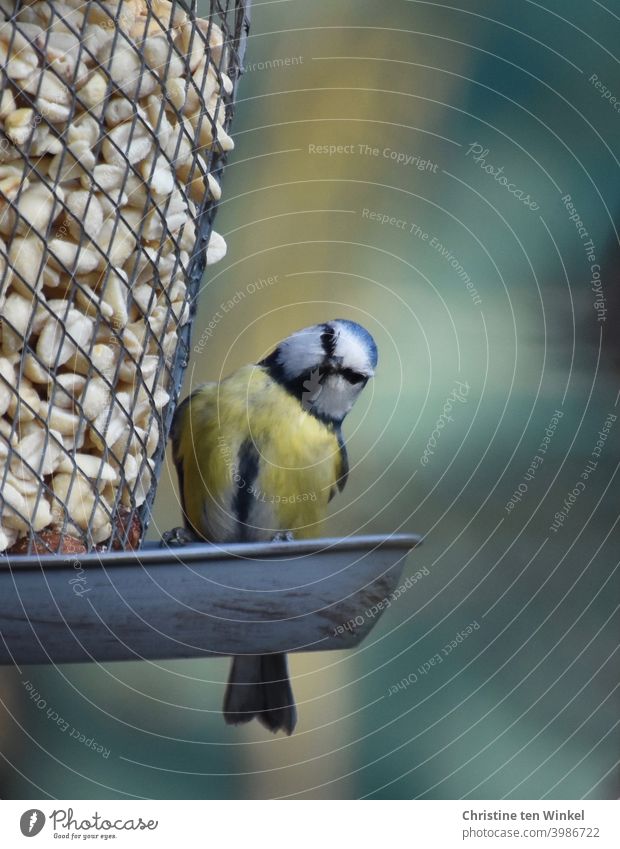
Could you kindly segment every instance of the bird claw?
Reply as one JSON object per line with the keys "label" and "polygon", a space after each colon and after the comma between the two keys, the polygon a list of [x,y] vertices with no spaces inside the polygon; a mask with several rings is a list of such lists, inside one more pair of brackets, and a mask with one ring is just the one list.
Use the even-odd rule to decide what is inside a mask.
{"label": "bird claw", "polygon": [[162,534],[161,546],[174,547],[183,546],[196,541],[196,539],[193,533],[184,527],[176,527]]}
{"label": "bird claw", "polygon": [[290,542],[294,541],[294,534],[290,531],[282,531],[275,534],[272,538],[271,542]]}

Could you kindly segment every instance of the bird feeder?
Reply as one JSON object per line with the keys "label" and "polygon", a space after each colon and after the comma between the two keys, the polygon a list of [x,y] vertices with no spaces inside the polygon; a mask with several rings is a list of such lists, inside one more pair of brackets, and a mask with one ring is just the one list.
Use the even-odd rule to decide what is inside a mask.
{"label": "bird feeder", "polygon": [[209,16],[200,18],[196,3],[183,0],[121,0],[0,2],[0,306],[0,603],[1,663],[37,663],[179,657],[354,647],[379,618],[364,613],[394,589],[407,552],[420,540],[412,535],[220,547],[194,544],[175,550],[142,544],[189,353],[191,323],[204,268],[225,254],[225,241],[212,230],[226,157],[233,144],[229,131],[249,26],[249,2],[211,0]]}
{"label": "bird feeder", "polygon": [[176,0],[117,0],[57,3],[42,0],[0,4],[0,129],[0,292],[1,306],[0,377],[0,550],[13,554],[73,553],[138,548],[146,530],[172,418],[188,357],[191,321],[205,265],[225,255],[225,240],[211,230],[227,154],[233,146],[229,131],[248,27],[247,4],[211,2],[209,17],[199,18],[197,4]]}
{"label": "bird feeder", "polygon": [[142,550],[87,554],[77,559],[65,554],[10,556],[0,568],[0,663],[7,664],[186,658],[261,653],[351,649],[364,639],[386,609],[399,580],[408,553],[420,540],[414,535],[396,535],[389,538],[375,536],[259,544],[242,543],[225,546],[194,544],[175,550],[147,544]]}

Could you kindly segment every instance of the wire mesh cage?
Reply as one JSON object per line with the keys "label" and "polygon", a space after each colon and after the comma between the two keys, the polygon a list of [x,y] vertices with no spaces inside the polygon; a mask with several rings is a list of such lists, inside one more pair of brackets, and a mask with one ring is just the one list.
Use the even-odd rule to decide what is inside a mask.
{"label": "wire mesh cage", "polygon": [[248,2],[211,2],[208,16],[199,18],[195,1],[149,0],[0,2],[0,285],[1,327],[0,368],[0,550],[18,554],[136,548],[143,538],[189,350],[189,335],[195,300],[205,265],[223,256],[226,243],[211,230],[226,155],[233,145],[228,132],[248,27]]}

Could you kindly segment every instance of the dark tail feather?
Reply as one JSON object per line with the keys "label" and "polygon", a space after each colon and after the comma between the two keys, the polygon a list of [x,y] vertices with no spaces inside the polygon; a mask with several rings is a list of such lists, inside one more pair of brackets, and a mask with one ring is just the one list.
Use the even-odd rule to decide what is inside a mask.
{"label": "dark tail feather", "polygon": [[284,730],[288,735],[292,734],[297,722],[297,711],[289,677],[287,655],[283,654],[261,655],[261,670],[265,712],[257,718],[272,731]]}
{"label": "dark tail feather", "polygon": [[225,721],[229,724],[241,724],[256,718],[273,733],[283,729],[289,736],[294,730],[297,720],[297,712],[288,674],[287,656],[283,654],[256,656],[238,656],[233,659],[223,707]]}

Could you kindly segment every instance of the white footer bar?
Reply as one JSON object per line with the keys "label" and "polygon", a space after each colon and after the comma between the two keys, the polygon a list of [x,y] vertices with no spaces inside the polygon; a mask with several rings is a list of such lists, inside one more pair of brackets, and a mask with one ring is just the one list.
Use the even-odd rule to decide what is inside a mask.
{"label": "white footer bar", "polygon": [[590,847],[594,849],[616,849],[620,846],[619,803],[611,801],[307,801],[53,801],[0,801],[0,843],[3,847],[83,845],[180,849],[217,847],[221,849],[241,849],[246,846],[291,849],[327,846],[426,847],[437,849],[488,847]]}

